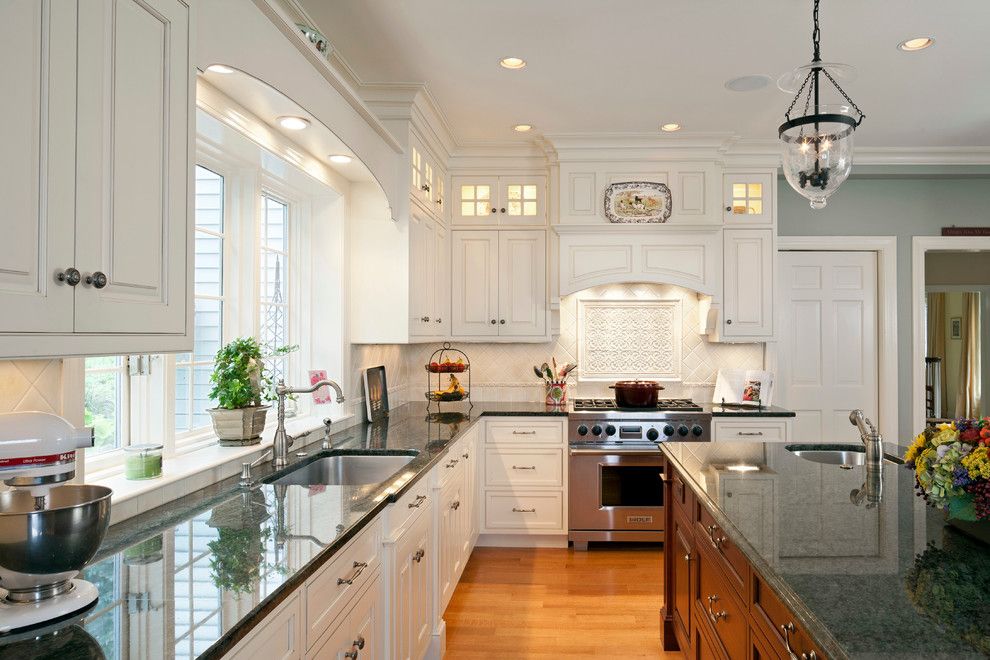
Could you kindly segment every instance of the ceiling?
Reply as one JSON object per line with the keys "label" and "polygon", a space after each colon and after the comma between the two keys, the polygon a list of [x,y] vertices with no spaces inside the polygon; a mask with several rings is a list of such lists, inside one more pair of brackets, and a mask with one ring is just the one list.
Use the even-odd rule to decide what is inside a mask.
{"label": "ceiling", "polygon": [[[727,80],[747,74],[766,74],[773,78],[811,59],[811,0],[779,0],[497,0],[298,0],[362,83],[425,83],[438,101],[458,142],[531,139],[510,130],[514,124],[531,123],[542,134],[652,133],[665,121],[683,124],[683,133],[731,133],[744,138],[772,140],[790,99],[773,84],[754,92],[732,92],[723,87]],[[990,24],[990,1],[872,0],[828,0],[821,7],[822,59],[855,65],[859,77],[845,88],[868,116],[856,135],[857,144],[875,147],[990,147],[990,69],[987,65],[986,25]],[[931,49],[904,54],[895,47],[904,39],[931,34],[937,41]],[[510,55],[525,58],[529,66],[516,72],[500,68],[497,60]]]}

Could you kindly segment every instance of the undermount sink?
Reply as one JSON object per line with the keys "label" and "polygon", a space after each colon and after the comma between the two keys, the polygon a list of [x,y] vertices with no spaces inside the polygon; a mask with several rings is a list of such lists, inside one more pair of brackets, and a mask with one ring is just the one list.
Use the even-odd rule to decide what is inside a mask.
{"label": "undermount sink", "polygon": [[[839,466],[846,469],[864,465],[866,460],[865,447],[861,445],[825,445],[804,444],[800,445],[787,445],[785,448],[796,456],[814,462]],[[903,460],[896,456],[884,453],[884,461],[896,464],[904,464]]]}
{"label": "undermount sink", "polygon": [[287,474],[270,482],[277,485],[340,485],[345,486],[374,484],[384,482],[397,473],[415,458],[417,451],[406,453],[374,454],[339,454],[320,457],[298,466]]}

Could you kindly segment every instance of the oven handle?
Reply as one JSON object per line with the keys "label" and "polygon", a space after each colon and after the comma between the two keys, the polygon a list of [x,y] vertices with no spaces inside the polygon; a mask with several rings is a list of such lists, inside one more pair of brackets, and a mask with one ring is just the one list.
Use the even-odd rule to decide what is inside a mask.
{"label": "oven handle", "polygon": [[651,456],[662,457],[660,450],[636,449],[577,449],[571,448],[568,455],[575,456],[593,456],[616,455],[625,456],[623,455]]}

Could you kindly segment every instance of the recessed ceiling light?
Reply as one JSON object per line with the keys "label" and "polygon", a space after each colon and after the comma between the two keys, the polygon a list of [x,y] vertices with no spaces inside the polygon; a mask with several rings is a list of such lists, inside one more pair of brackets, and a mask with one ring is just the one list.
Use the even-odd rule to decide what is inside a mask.
{"label": "recessed ceiling light", "polygon": [[906,40],[897,45],[899,49],[906,52],[913,52],[926,49],[933,45],[935,41],[933,37],[927,36],[929,37],[919,37]]}
{"label": "recessed ceiling light", "polygon": [[229,74],[234,72],[233,68],[220,64],[212,64],[207,67],[207,71],[214,73],[223,74]]}
{"label": "recessed ceiling light", "polygon": [[665,132],[673,132],[681,130],[682,126],[677,123],[666,123],[661,125],[661,130]]}
{"label": "recessed ceiling light", "polygon": [[527,64],[525,60],[517,57],[504,57],[498,62],[503,68],[515,70],[524,68]]}
{"label": "recessed ceiling light", "polygon": [[754,75],[746,75],[728,80],[723,86],[730,91],[743,92],[755,91],[764,88],[769,84],[771,80],[770,76],[763,74],[758,74]]}
{"label": "recessed ceiling light", "polygon": [[520,124],[513,126],[513,130],[517,132],[527,132],[533,129],[533,126],[528,124]]}
{"label": "recessed ceiling light", "polygon": [[352,162],[352,157],[348,155],[340,154],[334,154],[329,156],[329,160],[334,163],[339,164],[346,164]]}
{"label": "recessed ceiling light", "polygon": [[288,130],[302,130],[309,126],[310,122],[304,118],[296,116],[280,116],[277,120],[282,127]]}

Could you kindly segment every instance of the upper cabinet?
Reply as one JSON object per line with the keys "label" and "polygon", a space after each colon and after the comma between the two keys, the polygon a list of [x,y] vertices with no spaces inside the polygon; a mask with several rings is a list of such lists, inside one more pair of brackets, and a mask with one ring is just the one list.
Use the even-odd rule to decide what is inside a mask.
{"label": "upper cabinet", "polygon": [[415,135],[410,134],[408,153],[410,172],[410,191],[411,199],[430,215],[441,222],[445,221],[444,209],[446,202],[444,195],[446,174],[439,161],[425,149]]}
{"label": "upper cabinet", "polygon": [[542,176],[514,175],[510,176],[454,176],[451,181],[454,194],[452,217],[452,224],[490,227],[503,226],[534,225],[543,226],[547,223],[546,202],[546,178]]}
{"label": "upper cabinet", "polygon": [[726,225],[751,226],[772,225],[774,221],[774,189],[775,177],[773,172],[760,172],[726,172],[723,176],[723,218]]}
{"label": "upper cabinet", "polygon": [[447,274],[450,256],[446,227],[414,210],[410,222],[410,310],[409,329],[410,335],[420,338],[445,338],[449,333],[449,279]]}
{"label": "upper cabinet", "polygon": [[724,243],[723,297],[723,322],[720,332],[721,339],[728,341],[761,341],[773,339],[774,266],[775,260],[774,239],[772,230],[750,229],[725,229],[723,233]]}
{"label": "upper cabinet", "polygon": [[7,312],[0,328],[0,357],[184,350],[191,348],[187,259],[189,253],[191,120],[193,109],[189,6],[178,0],[103,0],[79,12],[64,3],[15,0],[0,7],[5,87],[22,101],[4,108],[2,169],[7,203],[15,208],[0,221],[8,248],[0,247],[0,302]]}

